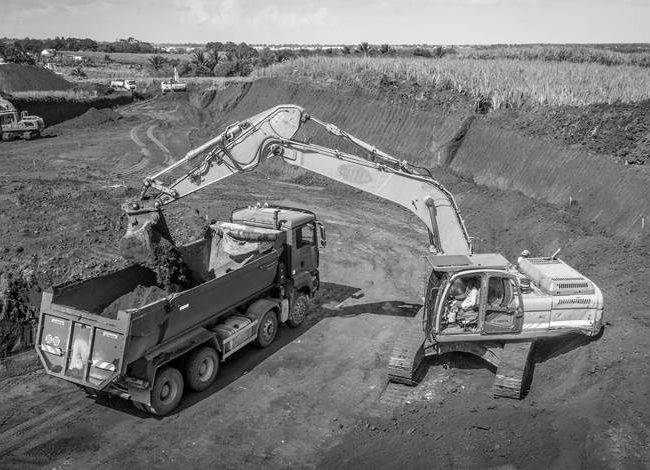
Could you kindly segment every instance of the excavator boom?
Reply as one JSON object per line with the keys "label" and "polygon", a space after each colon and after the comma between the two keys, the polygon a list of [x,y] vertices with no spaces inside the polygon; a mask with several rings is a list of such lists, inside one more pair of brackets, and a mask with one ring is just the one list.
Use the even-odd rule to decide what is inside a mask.
{"label": "excavator boom", "polygon": [[[322,175],[399,204],[410,210],[423,221],[428,230],[431,252],[450,254],[471,254],[472,249],[469,236],[452,195],[424,169],[394,158],[333,125],[312,117],[297,105],[281,105],[230,126],[221,134],[187,153],[182,159],[145,180],[140,200],[123,206],[131,220],[122,246],[143,246],[145,252],[151,248],[151,238],[159,235],[163,229],[168,236],[160,211],[163,206],[234,174],[253,170],[268,157],[281,158],[287,163]],[[328,132],[362,150],[367,156],[356,155],[294,139],[295,134],[309,121],[324,128]],[[170,184],[166,184],[160,179],[175,169],[188,166],[192,168]],[[152,189],[158,192],[154,199],[148,198],[147,193]]]}

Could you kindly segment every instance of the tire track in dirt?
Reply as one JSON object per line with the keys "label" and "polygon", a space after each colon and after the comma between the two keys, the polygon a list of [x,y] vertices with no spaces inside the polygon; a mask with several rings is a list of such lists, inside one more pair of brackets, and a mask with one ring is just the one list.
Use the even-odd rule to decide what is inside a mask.
{"label": "tire track in dirt", "polygon": [[[166,110],[162,111],[150,109],[149,105],[157,99],[152,97],[151,99],[121,109],[125,114],[136,115],[141,113],[151,118],[146,121],[131,128],[129,135],[130,139],[138,146],[143,157],[140,161],[126,168],[121,174],[129,175],[142,172],[145,168],[150,167],[157,169],[164,167],[174,162],[174,158],[172,153],[162,141],[156,137],[154,133],[159,126],[161,122],[168,122],[172,120],[171,116],[175,114],[180,106],[176,105],[173,110]],[[147,140],[141,138],[140,133],[146,126],[147,128],[144,133]],[[151,142],[158,151],[152,152],[148,143]],[[153,163],[153,156],[157,157],[157,163]]]}
{"label": "tire track in dirt", "polygon": [[53,407],[46,412],[27,420],[20,424],[0,434],[0,459],[22,448],[35,447],[42,441],[51,439],[51,429],[59,424],[63,425],[71,416],[81,414],[94,403],[86,398],[85,394],[73,394],[67,393],[61,396],[61,404]]}
{"label": "tire track in dirt", "polygon": [[149,123],[145,123],[139,124],[131,128],[129,135],[130,139],[139,147],[142,156],[139,161],[117,172],[120,176],[131,175],[142,170],[150,165],[150,161],[151,153],[143,141],[139,138],[138,131],[143,127]]}
{"label": "tire track in dirt", "polygon": [[158,127],[158,124],[155,124],[148,127],[146,134],[147,138],[155,144],[165,155],[163,162],[163,164],[167,165],[173,162],[173,158],[171,153],[167,147],[159,140],[155,137],[154,132]]}

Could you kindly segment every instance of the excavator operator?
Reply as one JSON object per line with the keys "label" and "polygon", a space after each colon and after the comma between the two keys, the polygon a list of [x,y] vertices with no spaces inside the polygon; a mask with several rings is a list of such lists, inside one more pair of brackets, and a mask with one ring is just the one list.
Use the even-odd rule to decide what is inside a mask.
{"label": "excavator operator", "polygon": [[449,324],[456,323],[464,328],[470,327],[478,322],[478,311],[480,295],[480,285],[477,279],[469,278],[465,280],[458,278],[452,284],[450,294],[451,292],[452,299],[448,305],[447,322]]}

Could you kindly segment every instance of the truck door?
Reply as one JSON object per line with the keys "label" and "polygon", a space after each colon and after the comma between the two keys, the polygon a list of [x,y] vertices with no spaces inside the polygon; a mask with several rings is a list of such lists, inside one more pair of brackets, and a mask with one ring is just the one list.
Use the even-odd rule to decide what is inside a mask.
{"label": "truck door", "polygon": [[318,267],[318,255],[316,229],[316,224],[312,221],[294,229],[294,246],[292,260],[292,275],[295,277],[298,273],[312,271]]}
{"label": "truck door", "polygon": [[487,334],[512,333],[520,333],[522,329],[523,319],[523,304],[520,291],[515,279],[504,273],[491,273],[484,279],[485,285],[481,299],[482,313],[484,319],[482,333]]}

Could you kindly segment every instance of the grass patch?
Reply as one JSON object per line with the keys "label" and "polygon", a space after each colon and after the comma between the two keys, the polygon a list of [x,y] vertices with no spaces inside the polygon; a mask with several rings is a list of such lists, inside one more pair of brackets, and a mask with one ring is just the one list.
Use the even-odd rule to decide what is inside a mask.
{"label": "grass patch", "polygon": [[504,45],[499,46],[460,48],[459,53],[460,57],[471,59],[505,59],[528,60],[559,61],[579,63],[592,63],[604,65],[630,65],[644,67],[650,67],[650,51],[628,52],[621,52],[595,46],[569,45]]}
{"label": "grass patch", "polygon": [[330,87],[351,86],[373,90],[390,83],[414,83],[439,89],[451,89],[477,100],[489,100],[493,108],[554,105],[574,105],[581,106],[597,103],[634,102],[650,98],[650,69],[631,65],[608,66],[594,63],[577,63],[553,61],[506,59],[491,60],[463,58],[422,59],[416,58],[335,58],[317,56],[297,59],[256,70],[253,77],[270,77],[300,82],[315,83]]}

